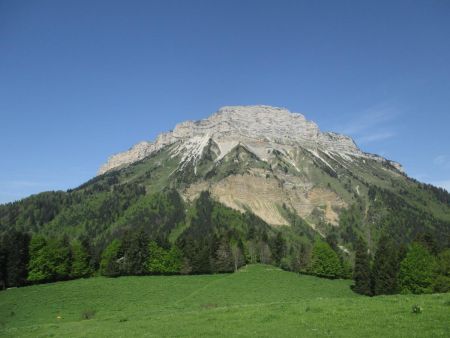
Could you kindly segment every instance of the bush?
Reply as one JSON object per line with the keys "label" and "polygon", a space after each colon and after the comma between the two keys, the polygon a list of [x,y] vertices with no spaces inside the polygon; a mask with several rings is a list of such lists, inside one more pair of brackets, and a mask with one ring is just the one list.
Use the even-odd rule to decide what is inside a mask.
{"label": "bush", "polygon": [[81,317],[83,320],[87,320],[92,319],[95,315],[96,311],[92,309],[87,309],[83,311],[82,310]]}
{"label": "bush", "polygon": [[423,313],[421,312],[423,311],[422,307],[417,304],[416,304],[412,306],[412,313],[417,314]]}

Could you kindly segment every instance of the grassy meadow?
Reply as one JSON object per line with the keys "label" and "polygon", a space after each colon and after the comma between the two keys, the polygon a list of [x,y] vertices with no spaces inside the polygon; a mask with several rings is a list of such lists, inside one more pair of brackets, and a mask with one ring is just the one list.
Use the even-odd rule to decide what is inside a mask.
{"label": "grassy meadow", "polygon": [[[11,289],[0,292],[0,337],[130,337],[137,336],[158,337],[162,336],[181,337],[218,336],[295,337],[450,337],[450,294],[381,296],[370,298],[354,294],[349,288],[351,280],[329,280],[287,272],[266,265],[250,265],[233,274],[226,274],[191,276],[158,276],[107,278],[100,277]],[[423,308],[422,314],[413,314],[412,308],[416,303]]]}

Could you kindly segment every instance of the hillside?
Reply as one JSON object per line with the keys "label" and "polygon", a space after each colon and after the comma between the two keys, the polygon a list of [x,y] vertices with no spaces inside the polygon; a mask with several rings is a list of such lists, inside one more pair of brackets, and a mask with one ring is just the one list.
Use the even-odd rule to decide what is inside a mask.
{"label": "hillside", "polygon": [[[14,289],[0,293],[0,336],[5,337],[38,337],[43,336],[80,337],[135,336],[197,336],[232,336],[257,337],[291,336],[314,337],[363,337],[376,336],[399,337],[426,336],[445,337],[449,331],[448,312],[450,301],[450,294],[382,296],[371,298],[356,295],[350,291],[348,280],[328,280],[281,271],[271,266],[251,265],[234,274],[194,276],[150,277],[121,277],[116,279],[94,278]],[[421,314],[412,314],[412,307],[416,303],[424,309]]]}

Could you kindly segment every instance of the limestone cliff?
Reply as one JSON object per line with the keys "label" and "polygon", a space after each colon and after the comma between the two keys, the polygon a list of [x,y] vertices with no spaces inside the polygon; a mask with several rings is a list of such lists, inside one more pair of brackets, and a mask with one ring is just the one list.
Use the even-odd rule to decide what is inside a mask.
{"label": "limestone cliff", "polygon": [[[209,141],[213,140],[218,147],[218,161],[222,158],[232,149],[239,144],[243,145],[262,160],[267,162],[270,151],[274,149],[285,154],[300,146],[310,152],[326,165],[330,164],[319,155],[319,151],[326,153],[330,156],[350,160],[356,157],[366,157],[385,162],[384,158],[362,152],[350,137],[334,133],[321,132],[315,123],[307,120],[302,114],[292,113],[286,109],[260,105],[258,106],[230,106],[224,107],[209,117],[199,121],[187,121],[179,124],[170,132],[160,134],[154,142],[140,142],[127,151],[111,156],[108,161],[99,170],[99,174],[122,167],[140,160],[169,145],[178,144],[173,152],[173,156],[182,154],[181,168],[186,162],[198,160]],[[401,170],[399,165],[392,162],[397,168]]]}

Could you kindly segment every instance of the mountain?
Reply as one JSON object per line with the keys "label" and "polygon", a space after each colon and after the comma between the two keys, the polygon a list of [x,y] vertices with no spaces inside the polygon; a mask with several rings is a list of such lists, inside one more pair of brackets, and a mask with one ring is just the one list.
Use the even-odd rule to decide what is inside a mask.
{"label": "mountain", "polygon": [[256,230],[263,242],[274,243],[276,234],[281,232],[286,242],[286,252],[300,250],[297,243],[310,243],[316,238],[326,237],[343,252],[352,253],[356,239],[361,235],[372,250],[381,234],[388,233],[400,243],[408,243],[420,233],[430,233],[442,247],[449,244],[450,214],[450,195],[444,190],[415,181],[406,175],[400,164],[377,155],[365,153],[348,136],[327,132],[321,132],[315,123],[285,109],[266,106],[225,106],[205,120],[181,122],[172,131],[159,135],[154,142],[140,142],[127,151],[112,156],[100,168],[97,176],[79,187],[65,192],[48,192],[35,195],[20,201],[0,206],[0,233],[16,229],[50,236],[63,235],[89,242],[98,256],[111,240],[132,229],[143,228],[150,237],[158,238],[160,242],[183,243],[189,238],[199,238],[213,226],[215,237],[236,238],[247,255],[251,255],[249,243]]}
{"label": "mountain", "polygon": [[[226,205],[239,210],[249,209],[271,225],[284,225],[289,223],[280,208],[283,204],[291,208],[302,217],[308,218],[313,212],[319,213],[323,210],[323,220],[337,225],[339,210],[348,207],[353,201],[352,194],[362,194],[364,182],[355,182],[351,189],[332,189],[331,184],[344,188],[341,179],[356,171],[377,171],[381,181],[400,178],[403,174],[402,166],[378,156],[362,152],[351,138],[339,134],[321,132],[316,124],[305,119],[303,115],[289,112],[285,109],[266,106],[237,106],[222,108],[210,117],[200,121],[189,121],[177,125],[173,131],[159,135],[155,142],[140,142],[127,151],[113,156],[99,170],[99,175],[120,169],[161,152],[167,153],[169,160],[176,159],[177,164],[170,176],[184,176],[183,183],[178,186],[184,197],[191,201],[202,190],[208,189],[215,198]],[[162,163],[161,166],[167,167],[169,163]],[[311,221],[311,226],[315,226],[317,222]]]}
{"label": "mountain", "polygon": [[[441,190],[423,185],[407,177],[400,164],[376,155],[363,152],[350,137],[334,133],[321,132],[315,123],[307,120],[302,114],[292,113],[285,109],[266,106],[232,106],[222,108],[207,119],[196,121],[188,121],[177,125],[173,131],[159,135],[154,143],[145,141],[137,144],[128,151],[114,155],[99,169],[99,175],[121,170],[133,175],[133,179],[143,183],[150,189],[155,186],[157,181],[166,181],[158,186],[173,184],[188,202],[194,200],[202,190],[208,190],[216,200],[236,210],[249,210],[271,225],[278,226],[290,224],[292,214],[298,215],[320,234],[324,235],[331,230],[339,227],[340,215],[351,207],[357,205],[360,210],[358,215],[361,219],[357,226],[369,239],[372,232],[377,233],[381,222],[373,212],[377,194],[387,198],[393,198],[415,213],[423,213],[437,219],[436,223],[450,221],[448,201],[439,199],[439,194],[446,194]],[[140,173],[144,171],[159,178],[146,181]],[[408,232],[414,223],[403,229]]]}

